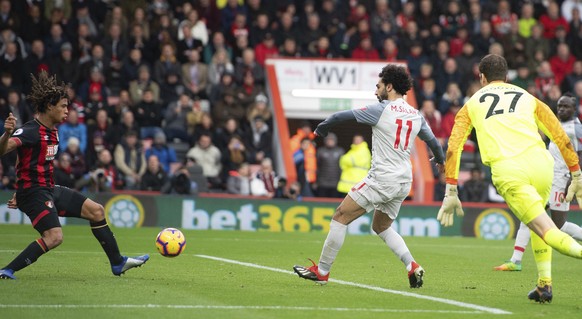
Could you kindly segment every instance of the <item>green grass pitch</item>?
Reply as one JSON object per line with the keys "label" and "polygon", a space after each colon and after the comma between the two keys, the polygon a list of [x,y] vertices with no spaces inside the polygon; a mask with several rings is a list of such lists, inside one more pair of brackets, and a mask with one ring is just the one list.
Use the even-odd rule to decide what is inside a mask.
{"label": "green grass pitch", "polygon": [[[302,279],[291,273],[293,264],[308,264],[307,257],[317,260],[326,234],[213,231],[184,231],[187,241],[186,251],[177,258],[165,258],[158,254],[154,244],[157,228],[113,229],[123,254],[132,255],[150,253],[151,259],[145,266],[131,270],[121,277],[113,277],[105,255],[87,227],[66,225],[63,245],[38,259],[35,264],[17,273],[18,281],[0,281],[0,318],[293,318],[370,318],[374,317],[409,318],[539,318],[549,316],[553,318],[580,318],[582,261],[562,256],[554,251],[554,303],[541,305],[527,300],[526,295],[535,285],[536,272],[530,247],[526,252],[523,272],[495,272],[491,269],[511,256],[513,240],[489,241],[472,238],[405,238],[415,258],[426,269],[425,284],[421,289],[409,289],[404,266],[376,236],[348,236],[331,273],[333,280],[324,287]],[[0,267],[6,264],[38,235],[30,226],[2,226],[0,230]]]}

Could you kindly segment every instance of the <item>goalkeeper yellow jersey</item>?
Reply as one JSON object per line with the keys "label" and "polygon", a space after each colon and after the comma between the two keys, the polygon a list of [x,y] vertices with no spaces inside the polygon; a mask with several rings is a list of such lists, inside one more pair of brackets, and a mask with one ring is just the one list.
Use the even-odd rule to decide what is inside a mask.
{"label": "goalkeeper yellow jersey", "polygon": [[476,92],[466,103],[456,115],[455,122],[448,144],[446,159],[446,178],[448,184],[457,184],[461,153],[466,140],[474,127],[482,160],[485,165],[490,166],[497,161],[516,157],[525,152],[536,148],[545,152],[545,145],[538,130],[544,132],[559,148],[571,172],[579,169],[578,158],[568,137],[563,130],[558,119],[548,106],[518,86],[499,81],[493,81]]}

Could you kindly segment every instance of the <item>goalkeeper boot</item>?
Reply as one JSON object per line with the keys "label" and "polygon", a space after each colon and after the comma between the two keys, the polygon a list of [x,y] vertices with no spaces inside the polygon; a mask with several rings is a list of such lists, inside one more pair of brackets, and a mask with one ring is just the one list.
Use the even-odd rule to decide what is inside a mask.
{"label": "goalkeeper boot", "polygon": [[14,275],[14,271],[11,269],[0,269],[0,279],[16,279],[16,277]]}
{"label": "goalkeeper boot", "polygon": [[521,262],[515,263],[511,261],[507,261],[501,265],[494,267],[494,270],[499,271],[521,271],[522,269],[522,267]]}
{"label": "goalkeeper boot", "polygon": [[136,267],[140,267],[144,264],[149,260],[149,255],[147,254],[145,255],[134,257],[129,257],[123,256],[123,262],[117,265],[112,265],[112,271],[114,275],[119,276],[124,273],[128,270]]}
{"label": "goalkeeper boot", "polygon": [[408,277],[410,286],[410,288],[418,288],[422,287],[423,283],[424,269],[419,265],[415,262],[414,261],[411,263],[412,267],[411,269],[408,273]]}
{"label": "goalkeeper boot", "polygon": [[319,284],[323,285],[327,283],[329,277],[329,273],[324,276],[320,275],[319,273],[317,264],[313,260],[309,259],[312,263],[312,266],[307,267],[295,265],[293,268],[294,272],[298,274],[299,277],[309,280],[311,280]]}
{"label": "goalkeeper boot", "polygon": [[544,303],[546,302],[551,303],[553,297],[552,292],[552,288],[551,284],[547,284],[549,285],[545,285],[542,287],[538,286],[534,289],[528,293],[528,299],[530,300],[534,300],[535,302]]}

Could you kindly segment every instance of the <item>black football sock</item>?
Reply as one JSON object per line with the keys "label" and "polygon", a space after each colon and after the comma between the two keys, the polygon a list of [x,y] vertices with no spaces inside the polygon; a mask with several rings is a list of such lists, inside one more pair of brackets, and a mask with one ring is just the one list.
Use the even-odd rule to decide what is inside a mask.
{"label": "black football sock", "polygon": [[38,258],[49,250],[42,238],[40,238],[30,244],[11,262],[3,269],[11,269],[16,272],[26,267],[35,262]]}
{"label": "black football sock", "polygon": [[98,240],[106,254],[112,266],[113,265],[117,265],[123,262],[123,258],[120,253],[116,240],[114,235],[110,229],[105,219],[98,222],[91,222],[90,224],[92,232],[96,239]]}

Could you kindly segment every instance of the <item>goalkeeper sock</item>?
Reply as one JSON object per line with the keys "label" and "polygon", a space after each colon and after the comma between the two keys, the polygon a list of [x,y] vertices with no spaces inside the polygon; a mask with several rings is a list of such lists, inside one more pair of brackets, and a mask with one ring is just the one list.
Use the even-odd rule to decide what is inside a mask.
{"label": "goalkeeper sock", "polygon": [[406,244],[401,236],[390,226],[388,229],[382,232],[378,235],[386,244],[393,252],[397,256],[398,256],[405,266],[411,268],[411,264],[414,260]]}
{"label": "goalkeeper sock", "polygon": [[28,266],[33,263],[41,256],[45,253],[49,251],[48,247],[42,238],[40,238],[35,241],[31,243],[11,262],[5,267],[2,269],[10,269],[16,272]]}
{"label": "goalkeeper sock", "polygon": [[346,234],[347,230],[347,226],[339,222],[332,220],[330,224],[330,229],[324,244],[321,254],[318,266],[319,274],[323,276],[327,275],[330,271],[332,265],[337,255],[343,244]]}
{"label": "goalkeeper sock", "polygon": [[582,246],[572,238],[572,237],[556,228],[552,228],[545,233],[543,238],[546,243],[561,253],[565,255],[577,258],[582,258]]}
{"label": "goalkeeper sock", "polygon": [[538,271],[538,284],[540,281],[551,282],[551,273],[552,249],[549,245],[536,234],[531,230],[531,244],[534,255],[534,259],[536,263]]}
{"label": "goalkeeper sock", "polygon": [[111,265],[118,265],[123,262],[123,258],[121,255],[115,238],[105,219],[98,222],[91,222],[90,224],[92,232],[96,239],[98,240],[106,254],[109,260]]}
{"label": "goalkeeper sock", "polygon": [[520,227],[517,232],[516,237],[513,254],[510,261],[517,264],[521,263],[523,256],[525,250],[530,239],[530,229],[524,223],[520,223]]}
{"label": "goalkeeper sock", "polygon": [[565,222],[561,229],[560,230],[568,234],[577,240],[582,240],[582,228],[576,224],[569,222]]}

